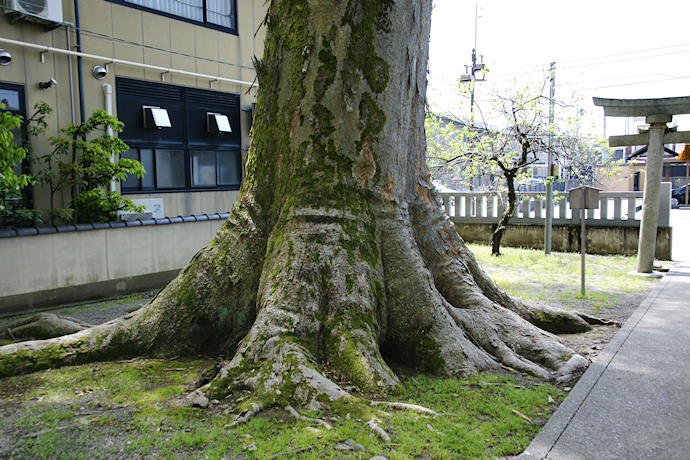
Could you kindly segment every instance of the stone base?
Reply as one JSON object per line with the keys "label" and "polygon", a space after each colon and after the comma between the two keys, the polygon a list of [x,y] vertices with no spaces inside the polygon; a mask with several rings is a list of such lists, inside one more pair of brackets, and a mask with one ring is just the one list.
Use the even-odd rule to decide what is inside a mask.
{"label": "stone base", "polygon": [[639,272],[635,270],[634,270],[627,273],[628,275],[641,277],[650,278],[661,278],[665,275],[662,273],[655,271],[650,272],[652,273],[647,273]]}

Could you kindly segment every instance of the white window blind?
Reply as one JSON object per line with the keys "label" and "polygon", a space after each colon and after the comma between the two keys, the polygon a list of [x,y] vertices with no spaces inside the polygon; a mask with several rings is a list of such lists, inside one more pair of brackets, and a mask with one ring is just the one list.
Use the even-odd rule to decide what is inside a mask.
{"label": "white window blind", "polygon": [[184,18],[203,23],[213,24],[229,28],[234,28],[234,0],[206,0],[206,19],[204,19],[204,0],[124,0],[125,2],[159,11]]}

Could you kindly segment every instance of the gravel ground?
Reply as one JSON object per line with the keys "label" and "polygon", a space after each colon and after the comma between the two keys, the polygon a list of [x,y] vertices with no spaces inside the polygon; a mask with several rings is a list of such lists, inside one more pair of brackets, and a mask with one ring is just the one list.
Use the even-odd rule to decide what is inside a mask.
{"label": "gravel ground", "polygon": [[101,324],[112,320],[138,309],[153,299],[158,291],[156,290],[143,293],[138,293],[128,296],[109,299],[97,302],[57,309],[52,312],[61,316],[73,318],[94,325]]}
{"label": "gravel ground", "polygon": [[14,317],[10,316],[4,318],[0,318],[0,323],[9,322],[16,318],[35,314],[41,312],[49,312],[58,315],[67,319],[75,319],[93,325],[98,325],[110,321],[140,308],[153,299],[159,290],[142,292],[130,294],[130,295],[97,300],[98,301],[89,301],[63,305],[45,309],[31,311]]}

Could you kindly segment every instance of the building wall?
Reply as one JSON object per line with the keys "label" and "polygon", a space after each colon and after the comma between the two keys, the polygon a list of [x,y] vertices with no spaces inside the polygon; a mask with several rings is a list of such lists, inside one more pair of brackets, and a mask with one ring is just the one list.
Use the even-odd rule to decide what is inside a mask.
{"label": "building wall", "polygon": [[[216,81],[203,77],[169,73],[87,57],[82,58],[84,109],[87,118],[94,110],[105,109],[104,84],[111,85],[113,92],[113,112],[117,116],[116,77],[123,77],[235,94],[240,96],[240,107],[250,107],[255,100],[256,89],[249,90],[255,79],[252,58],[263,54],[263,32],[260,25],[265,16],[267,6],[264,0],[237,0],[237,33],[218,30],[103,0],[82,0],[78,2],[83,53],[241,81],[249,84]],[[45,101],[54,109],[45,135],[36,139],[33,143],[37,156],[53,151],[47,140],[73,121],[80,122],[79,105],[78,59],[56,52],[41,52],[26,46],[0,42],[0,47],[12,53],[12,63],[0,67],[0,82],[24,85],[27,113],[31,115],[34,104]],[[127,196],[131,198],[163,198],[167,216],[229,211],[237,196],[237,191],[186,191],[166,193],[145,193]],[[77,35],[75,28],[63,25],[47,32],[42,25],[24,20],[11,24],[8,16],[0,13],[0,38],[61,49],[76,49]],[[241,112],[241,147],[249,145],[250,112]],[[76,23],[75,2],[63,0],[63,21]],[[49,208],[49,194],[44,190],[35,190],[36,206],[41,209]],[[95,65],[108,66],[108,75],[101,81],[93,77],[92,69]],[[69,198],[67,192],[57,197],[56,207],[67,206]],[[48,81],[52,77],[59,83],[47,89],[38,89],[38,83]]]}
{"label": "building wall", "polygon": [[624,164],[614,170],[609,167],[597,167],[595,171],[596,179],[595,186],[605,191],[625,192],[634,190],[634,174],[637,169],[633,169],[633,166],[629,164]]}
{"label": "building wall", "polygon": [[145,221],[143,225],[75,231],[74,226],[57,227],[55,233],[18,236],[7,235],[0,235],[0,260],[13,263],[0,263],[0,314],[30,310],[35,308],[91,298],[102,298],[146,289],[159,288],[172,280],[197,252],[208,244],[224,222],[225,215],[216,214],[207,218],[203,216],[188,222]]}

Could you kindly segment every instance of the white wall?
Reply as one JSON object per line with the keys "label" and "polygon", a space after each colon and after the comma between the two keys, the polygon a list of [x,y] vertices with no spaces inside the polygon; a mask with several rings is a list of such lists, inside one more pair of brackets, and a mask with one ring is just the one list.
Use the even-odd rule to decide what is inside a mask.
{"label": "white wall", "polygon": [[104,297],[148,287],[164,284],[186,265],[197,252],[209,243],[224,221],[220,219],[205,221],[104,229],[0,238],[0,313],[31,308],[44,305],[94,296]]}

